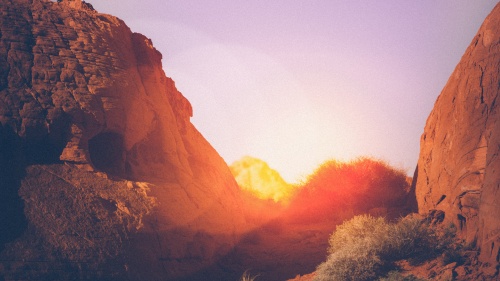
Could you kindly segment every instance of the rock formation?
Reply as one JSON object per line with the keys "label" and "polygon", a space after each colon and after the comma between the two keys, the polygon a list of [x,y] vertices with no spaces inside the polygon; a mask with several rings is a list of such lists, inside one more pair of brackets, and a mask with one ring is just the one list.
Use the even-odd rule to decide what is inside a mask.
{"label": "rock formation", "polygon": [[237,243],[238,236],[245,228],[237,185],[226,164],[189,121],[192,111],[190,104],[175,87],[174,83],[162,70],[161,55],[144,35],[133,33],[119,18],[95,12],[90,5],[79,0],[50,1],[46,0],[1,0],[0,6],[0,167],[0,280],[180,280],[214,263]]}
{"label": "rock formation", "polygon": [[[119,18],[99,13],[82,0],[0,0],[0,194],[0,280],[231,280],[253,265],[269,272],[267,278],[292,274],[291,269],[312,270],[315,262],[303,261],[304,257],[324,258],[311,244],[322,246],[335,223],[317,216],[329,210],[317,208],[317,197],[303,198],[303,207],[292,210],[271,203],[245,202],[229,169],[222,159],[190,122],[192,107],[162,70],[161,55],[144,35],[133,33]],[[500,86],[500,6],[497,6],[482,26],[436,102],[421,139],[421,152],[413,188],[416,192],[420,213],[432,212],[438,217],[456,224],[462,236],[480,247],[482,260],[497,267],[500,255],[500,158],[500,116],[497,101]],[[376,214],[388,214],[395,200],[406,208],[410,203],[405,192],[385,194],[391,198],[373,205],[357,202]],[[317,221],[298,220],[296,214],[311,210]],[[268,214],[274,209],[282,213]],[[298,245],[298,251],[289,251]]]}
{"label": "rock formation", "polygon": [[444,220],[455,223],[462,237],[480,248],[482,260],[495,265],[499,263],[500,253],[500,118],[498,95],[500,86],[500,5],[497,5],[485,21],[460,61],[437,100],[427,122],[420,142],[421,150],[417,168],[416,193],[420,213],[432,212],[444,214]]}

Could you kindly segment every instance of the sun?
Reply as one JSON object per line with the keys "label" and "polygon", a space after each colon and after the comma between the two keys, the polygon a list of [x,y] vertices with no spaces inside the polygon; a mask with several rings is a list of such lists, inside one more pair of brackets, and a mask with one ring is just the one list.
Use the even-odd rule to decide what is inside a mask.
{"label": "sun", "polygon": [[265,200],[272,200],[275,202],[283,202],[288,200],[293,193],[294,188],[282,178],[278,172],[269,167],[267,163],[262,160],[252,157],[246,156],[230,165],[230,169],[237,182],[241,189],[249,192],[256,197]]}

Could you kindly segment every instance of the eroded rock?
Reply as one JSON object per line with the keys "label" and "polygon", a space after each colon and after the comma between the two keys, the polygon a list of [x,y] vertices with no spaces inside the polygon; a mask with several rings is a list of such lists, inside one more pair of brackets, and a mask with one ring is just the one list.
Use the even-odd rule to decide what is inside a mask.
{"label": "eroded rock", "polygon": [[418,178],[415,185],[419,211],[425,213],[434,210],[442,210],[445,215],[444,221],[452,222],[458,226],[460,235],[470,243],[477,243],[480,248],[483,261],[497,263],[500,252],[500,195],[499,191],[500,187],[500,115],[498,105],[500,78],[499,74],[500,60],[500,8],[498,4],[485,21],[463,56],[437,100],[427,122],[420,142],[421,150],[418,165]]}
{"label": "eroded rock", "polygon": [[173,280],[185,278],[210,265],[231,250],[246,227],[236,182],[222,159],[190,122],[192,107],[162,70],[162,57],[147,37],[133,32],[118,18],[97,12],[85,1],[0,0],[0,188],[10,205],[1,205],[7,212],[1,214],[0,279],[13,280]]}

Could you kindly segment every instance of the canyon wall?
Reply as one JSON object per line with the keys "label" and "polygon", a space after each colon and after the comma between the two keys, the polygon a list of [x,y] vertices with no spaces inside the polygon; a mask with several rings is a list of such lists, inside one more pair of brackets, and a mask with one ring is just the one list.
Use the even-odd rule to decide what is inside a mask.
{"label": "canyon wall", "polygon": [[224,161],[189,121],[193,112],[190,104],[175,87],[174,82],[163,73],[161,61],[162,56],[145,36],[133,32],[118,18],[96,12],[90,4],[77,0],[50,1],[46,0],[1,0],[0,8],[0,193],[0,280],[190,280],[190,275],[214,264],[236,244],[239,236],[246,228],[237,185]]}
{"label": "canyon wall", "polygon": [[500,116],[498,102],[500,83],[500,7],[498,4],[486,19],[457,66],[437,100],[426,124],[425,129],[420,141],[421,149],[416,175],[416,193],[419,211],[425,213],[432,211],[441,214],[446,222],[452,222],[457,226],[460,236],[481,249],[482,260],[497,265],[500,257]]}

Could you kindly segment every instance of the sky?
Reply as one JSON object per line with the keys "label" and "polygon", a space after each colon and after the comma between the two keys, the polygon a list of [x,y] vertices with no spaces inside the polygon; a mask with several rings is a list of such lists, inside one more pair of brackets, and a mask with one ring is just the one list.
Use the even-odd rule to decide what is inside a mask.
{"label": "sky", "polygon": [[412,175],[418,161],[420,136],[437,97],[485,18],[498,1],[486,0],[421,0],[417,1],[387,0],[301,0],[208,0],[204,1],[182,0],[87,0],[99,12],[111,14],[123,19],[132,30],[146,35],[163,55],[163,65],[166,75],[174,80],[178,89],[192,103],[194,116],[190,120],[229,164],[247,155],[263,159],[289,182],[301,181],[323,162],[330,159],[347,161],[362,156],[378,158]]}

